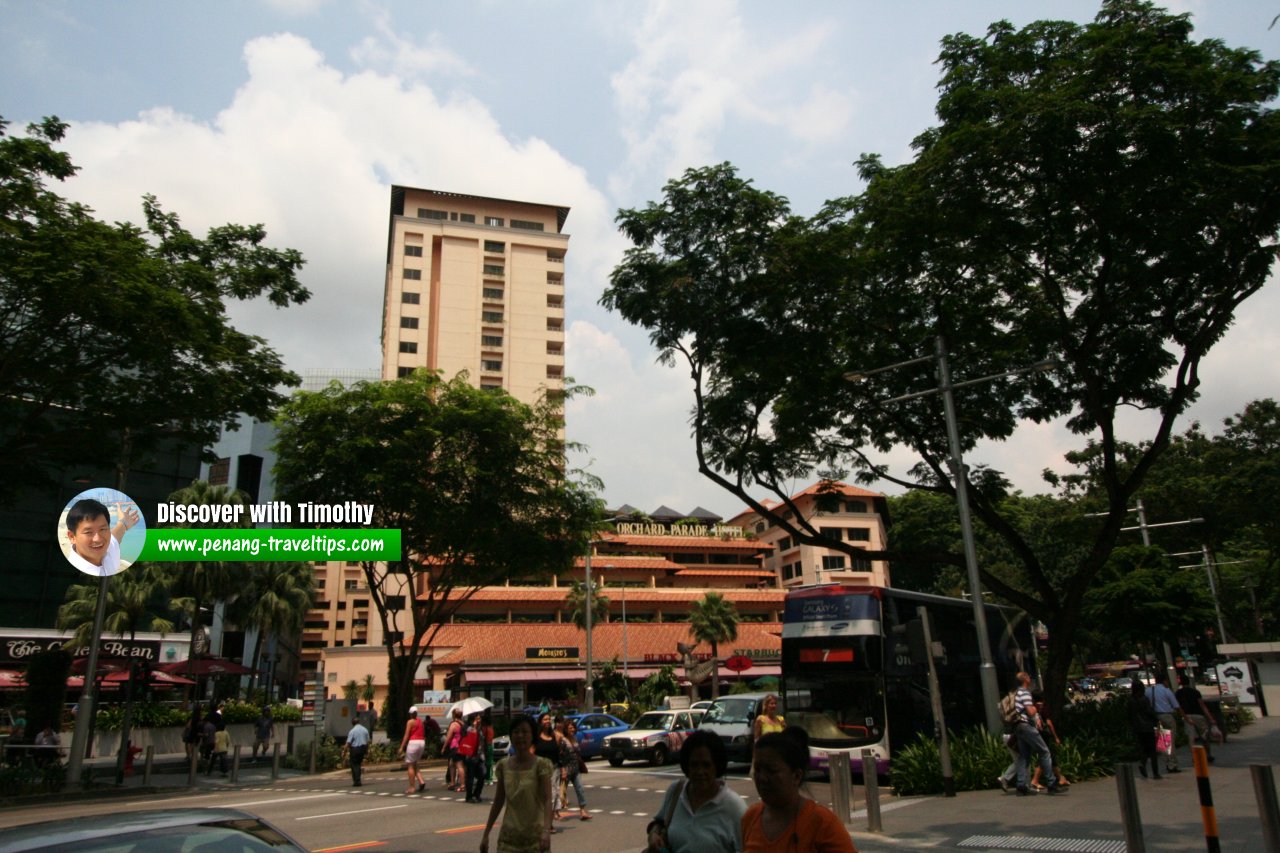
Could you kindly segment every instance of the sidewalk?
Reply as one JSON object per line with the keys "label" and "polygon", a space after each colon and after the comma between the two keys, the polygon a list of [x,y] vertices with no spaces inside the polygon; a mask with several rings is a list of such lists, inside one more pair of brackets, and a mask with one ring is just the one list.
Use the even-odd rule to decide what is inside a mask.
{"label": "sidewalk", "polygon": [[[1073,784],[1065,794],[1018,797],[998,790],[962,793],[954,797],[881,798],[883,833],[868,833],[861,788],[855,787],[855,814],[851,827],[855,844],[861,853],[915,849],[1097,851],[1123,853],[1125,846],[1117,782],[1115,777]],[[1213,749],[1216,762],[1210,766],[1210,783],[1222,850],[1237,853],[1266,853],[1250,769],[1250,764],[1280,765],[1280,717],[1261,718]],[[1144,838],[1147,851],[1182,851],[1206,848],[1197,785],[1188,747],[1177,753],[1182,771],[1159,780],[1135,779]]]}

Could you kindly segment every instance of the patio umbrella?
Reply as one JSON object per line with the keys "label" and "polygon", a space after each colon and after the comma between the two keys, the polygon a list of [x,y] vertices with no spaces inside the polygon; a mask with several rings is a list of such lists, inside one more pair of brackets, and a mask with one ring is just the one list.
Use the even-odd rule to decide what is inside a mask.
{"label": "patio umbrella", "polygon": [[450,710],[451,717],[454,710],[461,710],[464,717],[469,716],[473,714],[482,712],[493,707],[493,703],[482,697],[470,697],[453,704]]}
{"label": "patio umbrella", "polygon": [[159,665],[156,669],[172,674],[200,677],[228,675],[242,675],[254,673],[255,670],[226,659],[209,657],[201,657]]}
{"label": "patio umbrella", "polygon": [[25,688],[26,684],[23,673],[19,671],[7,670],[0,670],[0,689],[13,688]]}
{"label": "patio umbrella", "polygon": [[778,688],[779,680],[778,676],[772,675],[765,675],[750,682],[750,686],[759,690],[774,689]]}
{"label": "patio umbrella", "polygon": [[[148,684],[155,686],[167,686],[196,685],[196,681],[159,670],[152,669],[148,674]],[[128,672],[118,672],[108,675],[103,679],[104,683],[123,682],[128,679]]]}

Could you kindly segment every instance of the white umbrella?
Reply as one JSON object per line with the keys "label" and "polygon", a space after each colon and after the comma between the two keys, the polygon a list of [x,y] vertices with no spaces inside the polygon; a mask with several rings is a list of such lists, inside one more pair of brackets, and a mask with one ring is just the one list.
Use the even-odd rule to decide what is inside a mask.
{"label": "white umbrella", "polygon": [[482,697],[469,697],[454,704],[450,710],[450,716],[456,710],[461,710],[463,717],[482,712],[493,707],[493,703]]}

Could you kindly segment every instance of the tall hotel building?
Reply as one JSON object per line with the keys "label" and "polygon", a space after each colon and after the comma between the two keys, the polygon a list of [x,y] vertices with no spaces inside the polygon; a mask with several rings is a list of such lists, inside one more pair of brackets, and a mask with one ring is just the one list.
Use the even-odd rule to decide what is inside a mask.
{"label": "tall hotel building", "polygon": [[475,386],[501,388],[524,402],[533,402],[542,388],[557,390],[564,386],[564,266],[569,237],[562,232],[569,208],[412,188],[392,186],[382,334],[383,378],[396,378],[422,367],[440,371],[446,380],[465,370]]}

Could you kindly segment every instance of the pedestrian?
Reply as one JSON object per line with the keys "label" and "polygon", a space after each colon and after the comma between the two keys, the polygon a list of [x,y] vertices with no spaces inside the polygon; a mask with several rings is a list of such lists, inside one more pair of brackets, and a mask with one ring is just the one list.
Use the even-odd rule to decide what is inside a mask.
{"label": "pedestrian", "polygon": [[49,722],[44,727],[35,737],[34,742],[35,749],[34,760],[39,767],[56,762],[59,758],[60,737]]}
{"label": "pedestrian", "polygon": [[1170,731],[1171,742],[1170,749],[1165,758],[1167,773],[1180,773],[1176,750],[1177,719],[1182,713],[1174,692],[1168,687],[1168,677],[1165,669],[1158,669],[1154,675],[1154,683],[1146,689],[1146,696],[1156,714],[1159,724]]}
{"label": "pedestrian", "polygon": [[1017,793],[1021,797],[1032,794],[1028,763],[1034,758],[1046,777],[1052,780],[1046,787],[1046,793],[1056,794],[1059,790],[1052,768],[1050,753],[1041,733],[1043,725],[1030,692],[1031,678],[1027,672],[1019,672],[1016,676],[1018,683],[1014,699],[1016,718],[1014,733],[1019,755],[1016,765]]}
{"label": "pedestrian", "polygon": [[1215,762],[1212,753],[1210,730],[1213,718],[1198,689],[1194,687],[1186,674],[1182,672],[1179,676],[1180,688],[1174,693],[1182,713],[1182,717],[1205,749],[1207,760],[1211,763]]}
{"label": "pedestrian", "polygon": [[423,724],[418,718],[417,708],[411,707],[408,711],[408,718],[399,751],[403,755],[407,771],[409,786],[405,793],[422,792],[425,788],[425,782],[420,773],[418,765],[422,757],[425,746],[425,730]]}
{"label": "pedestrian", "polygon": [[220,773],[225,777],[228,772],[228,762],[227,757],[232,745],[229,732],[225,728],[217,729],[215,725],[214,745],[209,764],[208,772],[211,776],[214,761],[218,761]]}
{"label": "pedestrian", "polygon": [[572,784],[579,807],[579,817],[583,822],[592,819],[586,808],[586,799],[580,776],[585,770],[585,762],[581,754],[581,749],[576,737],[577,729],[575,721],[566,719],[560,742],[560,749],[557,763],[558,767],[559,789],[557,800],[560,806],[555,815],[556,819],[563,819],[567,804],[567,787]]}
{"label": "pedestrian", "polygon": [[[1042,695],[1033,693],[1033,697],[1038,717],[1042,723],[1042,737],[1045,741],[1050,753],[1052,772],[1059,788],[1064,788],[1070,785],[1063,775],[1057,761],[1055,747],[1061,746],[1061,741]],[[1041,766],[1036,766],[1031,782],[1032,789],[1038,792],[1045,792],[1047,787],[1041,782],[1043,773]]]}
{"label": "pedestrian", "polygon": [[1145,688],[1139,680],[1135,679],[1132,684],[1130,702],[1128,707],[1130,731],[1136,742],[1140,754],[1139,771],[1145,779],[1148,775],[1146,764],[1150,762],[1152,777],[1157,780],[1161,778],[1157,763],[1156,742],[1156,728],[1158,724],[1158,718],[1146,694]]}
{"label": "pedestrian", "polygon": [[[547,759],[554,767],[558,761],[559,757],[561,734],[555,727],[555,722],[551,714],[547,712],[540,715],[537,737],[533,742],[533,751],[536,756]],[[558,785],[553,785],[553,813],[560,813],[561,808]]]}
{"label": "pedestrian", "polygon": [[755,718],[752,724],[752,744],[758,741],[762,736],[766,734],[779,732],[786,728],[785,718],[777,714],[778,706],[778,697],[774,694],[769,694],[762,701],[762,711]]}
{"label": "pedestrian", "polygon": [[485,748],[486,784],[492,784],[494,780],[494,738],[495,734],[490,710],[486,709],[482,715],[482,723],[485,742]]}
{"label": "pedestrian", "polygon": [[353,787],[362,787],[362,766],[370,741],[370,733],[358,717],[353,719],[352,725],[343,748],[343,759],[349,758]]}
{"label": "pedestrian", "polygon": [[446,760],[446,770],[445,787],[451,791],[460,792],[464,790],[462,761],[458,753],[458,746],[465,729],[462,712],[460,708],[455,707],[452,712],[450,721],[445,733],[442,745],[442,752]]}
{"label": "pedestrian", "polygon": [[198,749],[201,741],[203,725],[199,704],[193,706],[183,731],[182,737],[188,761],[189,762]]}
{"label": "pedestrian", "polygon": [[485,742],[483,726],[478,712],[466,720],[466,730],[459,742],[458,752],[464,766],[466,802],[482,803],[485,771]]}
{"label": "pedestrian", "polygon": [[523,715],[512,722],[509,734],[515,753],[500,761],[497,766],[495,795],[480,843],[480,853],[488,853],[490,832],[499,815],[505,811],[498,838],[497,853],[539,853],[550,850],[552,826],[551,791],[554,768],[552,762],[533,753],[532,748],[537,726],[532,718]]}
{"label": "pedestrian", "polygon": [[216,744],[217,727],[212,715],[208,715],[201,724],[200,755],[202,760],[206,762],[207,772],[211,773],[214,748]]}
{"label": "pedestrian", "polygon": [[254,724],[255,738],[252,753],[253,760],[257,760],[260,748],[265,759],[269,745],[275,734],[272,708],[264,706]]}
{"label": "pedestrian", "polygon": [[724,778],[727,768],[727,751],[720,737],[711,731],[694,731],[685,741],[679,754],[680,765],[685,778],[672,783],[667,790],[661,807],[646,829],[647,853],[656,853],[664,849],[674,853],[716,853],[742,850],[742,818],[747,809],[744,799],[726,785]]}
{"label": "pedestrian", "polygon": [[747,809],[741,820],[741,831],[744,853],[781,853],[795,851],[810,853],[856,853],[850,834],[830,810],[814,801],[801,795],[801,789],[808,771],[810,758],[807,733],[803,729],[791,727],[782,731],[765,735],[755,745],[755,786],[761,801]]}

